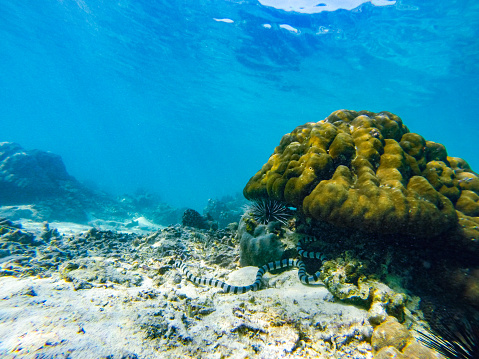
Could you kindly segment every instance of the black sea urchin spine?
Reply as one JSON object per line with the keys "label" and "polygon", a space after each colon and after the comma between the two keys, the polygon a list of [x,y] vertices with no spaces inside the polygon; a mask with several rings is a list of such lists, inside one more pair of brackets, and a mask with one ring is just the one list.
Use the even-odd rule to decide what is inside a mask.
{"label": "black sea urchin spine", "polygon": [[270,222],[277,221],[286,224],[287,220],[291,217],[291,213],[288,207],[283,203],[279,201],[270,199],[260,199],[252,202],[249,209],[254,219],[259,223],[263,224],[267,224]]}
{"label": "black sea urchin spine", "polygon": [[445,326],[434,332],[418,331],[418,340],[428,347],[435,350],[448,359],[479,359],[479,325],[476,323],[470,323],[465,320],[450,328]]}

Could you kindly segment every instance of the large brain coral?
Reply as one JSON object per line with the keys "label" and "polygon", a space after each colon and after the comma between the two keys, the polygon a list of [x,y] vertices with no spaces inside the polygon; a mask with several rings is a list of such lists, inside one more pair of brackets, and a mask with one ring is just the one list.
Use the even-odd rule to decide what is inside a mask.
{"label": "large brain coral", "polygon": [[479,178],[462,159],[449,157],[443,145],[426,140],[418,134],[410,133],[399,117],[389,112],[379,112],[338,110],[318,123],[305,123],[283,137],[266,164],[249,181],[244,190],[245,197],[249,199],[270,198],[282,201],[298,208],[307,216],[334,224],[371,232],[379,232],[388,234],[401,233],[422,237],[432,237],[456,227],[459,219],[473,228],[479,226]]}

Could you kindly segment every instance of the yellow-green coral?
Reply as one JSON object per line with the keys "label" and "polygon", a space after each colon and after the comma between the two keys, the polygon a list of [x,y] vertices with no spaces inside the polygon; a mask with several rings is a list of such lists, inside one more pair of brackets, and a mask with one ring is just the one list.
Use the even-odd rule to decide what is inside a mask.
{"label": "yellow-green coral", "polygon": [[[419,134],[410,133],[399,117],[389,112],[374,113],[366,111],[358,112],[339,109],[324,120],[299,126],[290,133],[283,136],[270,159],[256,175],[251,178],[243,191],[247,199],[272,198],[297,207],[307,216],[334,224],[372,232],[409,234],[418,237],[432,237],[457,227],[458,218],[467,223],[479,221],[479,178],[463,159],[448,157],[444,145],[425,140]],[[468,233],[479,238],[479,231],[468,225]]]}
{"label": "yellow-green coral", "polygon": [[373,325],[377,325],[383,322],[389,314],[403,321],[410,312],[406,307],[408,297],[402,293],[397,293],[387,286],[374,278],[365,274],[366,270],[364,263],[354,258],[351,253],[347,251],[344,258],[339,258],[327,261],[322,266],[320,278],[323,282],[328,290],[337,298],[358,305],[368,307],[368,320]]}

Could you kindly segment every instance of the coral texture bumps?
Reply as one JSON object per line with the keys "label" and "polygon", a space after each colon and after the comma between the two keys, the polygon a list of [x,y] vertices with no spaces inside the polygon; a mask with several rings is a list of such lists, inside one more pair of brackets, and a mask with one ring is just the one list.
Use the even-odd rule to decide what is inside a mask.
{"label": "coral texture bumps", "polygon": [[282,201],[301,210],[307,217],[369,232],[380,232],[384,234],[402,233],[419,237],[433,237],[450,230],[455,230],[460,223],[468,238],[479,238],[479,178],[463,159],[448,156],[445,147],[441,144],[426,140],[418,134],[411,133],[398,116],[388,112],[379,112],[339,110],[334,112],[324,120],[299,126],[283,137],[266,164],[249,181],[244,189],[244,196],[249,199],[269,198]]}

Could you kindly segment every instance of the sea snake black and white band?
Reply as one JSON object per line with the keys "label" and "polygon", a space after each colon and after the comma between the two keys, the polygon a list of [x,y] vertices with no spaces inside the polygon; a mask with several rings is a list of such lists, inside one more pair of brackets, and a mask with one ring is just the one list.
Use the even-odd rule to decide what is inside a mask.
{"label": "sea snake black and white band", "polygon": [[[299,259],[292,259],[290,258],[282,260],[268,263],[264,265],[257,271],[256,278],[253,284],[245,286],[234,286],[213,278],[204,278],[198,277],[191,273],[183,262],[179,260],[175,262],[174,266],[180,270],[181,270],[188,280],[200,285],[207,285],[222,288],[225,293],[231,293],[238,294],[245,293],[249,291],[257,291],[260,287],[262,278],[265,273],[272,270],[289,267],[296,267],[299,269],[298,274],[300,281],[304,284],[309,284],[317,281],[321,272],[319,271],[314,274],[309,276],[306,272],[306,268],[304,262]],[[301,246],[301,241],[299,241],[297,247],[298,252],[302,257],[313,258],[324,260],[324,256],[317,252],[312,252],[304,251]],[[310,242],[314,240],[312,239],[307,241]]]}
{"label": "sea snake black and white band", "polygon": [[307,251],[303,250],[302,245],[307,243],[316,242],[317,238],[313,236],[303,236],[298,242],[297,246],[297,250],[300,256],[306,258],[318,259],[322,261],[323,261],[327,258],[325,256],[318,252],[311,251]]}

